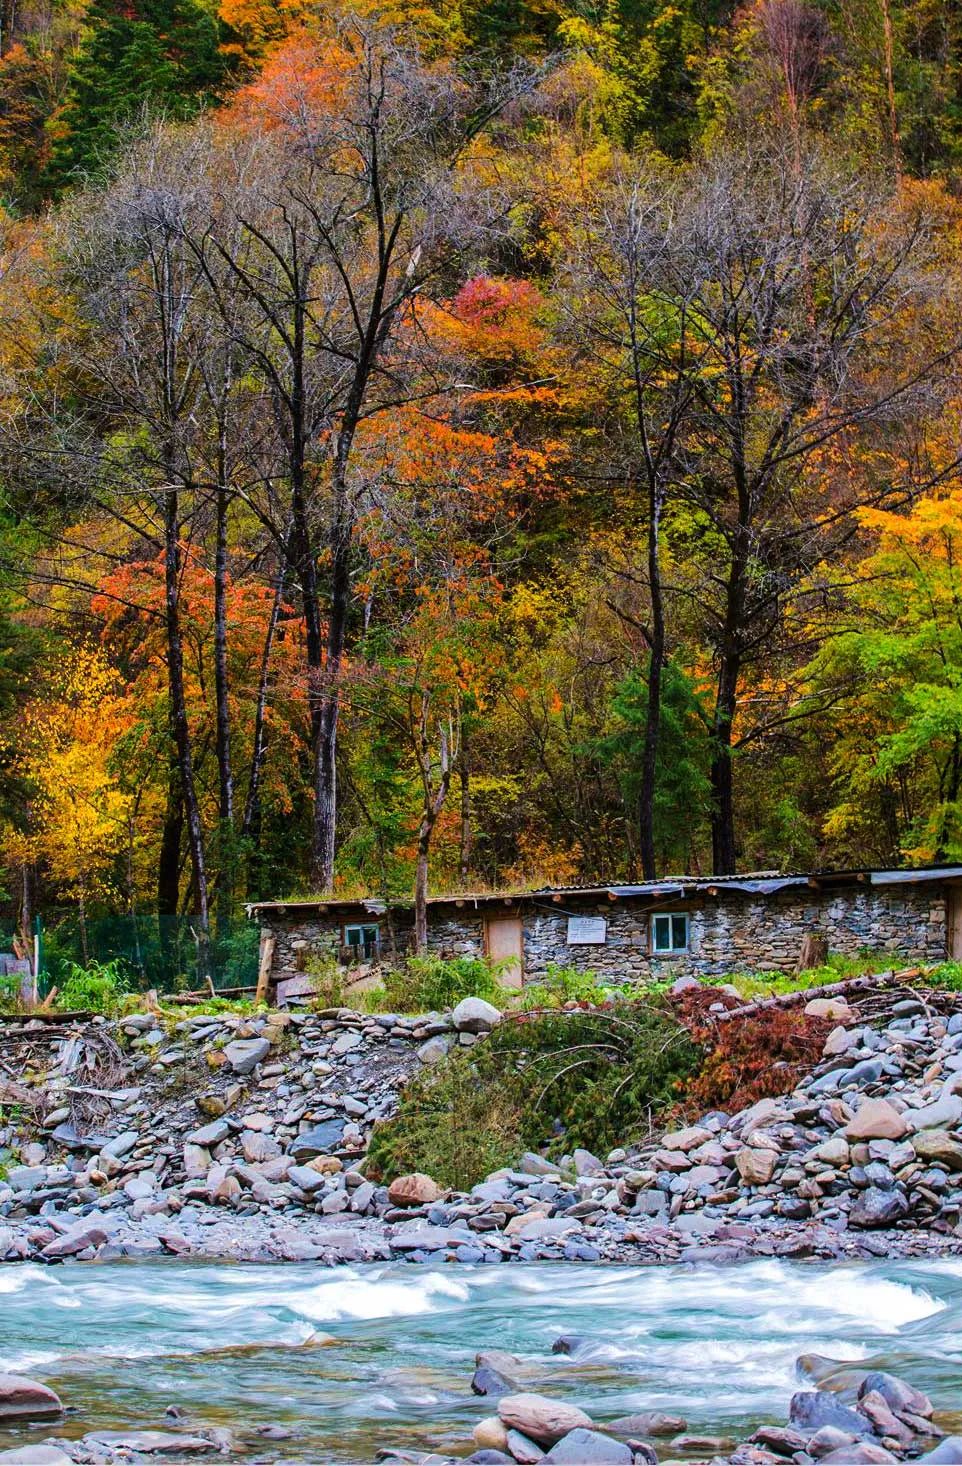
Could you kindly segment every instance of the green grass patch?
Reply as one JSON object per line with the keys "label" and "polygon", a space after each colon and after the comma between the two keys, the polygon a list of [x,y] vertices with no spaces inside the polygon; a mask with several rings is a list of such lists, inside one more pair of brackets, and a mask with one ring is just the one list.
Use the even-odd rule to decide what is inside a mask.
{"label": "green grass patch", "polygon": [[821,987],[867,974],[891,970],[907,965],[907,960],[899,953],[873,951],[866,949],[854,955],[830,954],[825,964],[796,974],[785,974],[780,972],[734,973],[725,978],[702,978],[706,985],[716,986],[726,982],[734,987],[745,1000]]}

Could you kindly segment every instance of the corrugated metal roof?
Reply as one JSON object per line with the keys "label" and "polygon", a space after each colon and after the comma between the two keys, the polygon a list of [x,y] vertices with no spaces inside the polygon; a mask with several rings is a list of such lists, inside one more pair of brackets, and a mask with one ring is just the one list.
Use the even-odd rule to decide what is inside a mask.
{"label": "corrugated metal roof", "polygon": [[[465,892],[432,895],[428,899],[428,905],[488,906],[493,904],[512,905],[520,901],[574,898],[603,897],[614,900],[635,897],[682,897],[686,895],[724,893],[770,895],[787,888],[827,885],[867,884],[877,886],[914,883],[919,884],[962,879],[962,865],[921,867],[905,870],[879,870],[861,869],[783,874],[775,872],[756,872],[727,877],[681,875],[632,884],[619,883],[585,886],[556,885],[533,889],[498,892]],[[345,909],[383,915],[389,905],[396,909],[411,907],[412,899],[400,898],[386,902],[382,897],[342,898],[335,896],[249,903],[246,909],[249,915],[262,911]]]}

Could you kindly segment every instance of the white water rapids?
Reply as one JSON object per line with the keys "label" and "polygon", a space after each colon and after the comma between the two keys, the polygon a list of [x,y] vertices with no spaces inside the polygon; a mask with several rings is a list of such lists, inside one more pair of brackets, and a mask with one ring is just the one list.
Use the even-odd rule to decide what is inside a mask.
{"label": "white water rapids", "polygon": [[[546,1264],[478,1268],[404,1265],[326,1269],[314,1265],[236,1266],[167,1261],[45,1268],[29,1264],[0,1267],[0,1369],[29,1373],[51,1384],[79,1412],[58,1429],[72,1437],[97,1428],[162,1425],[166,1406],[181,1406],[192,1425],[228,1425],[242,1454],[284,1463],[371,1461],[378,1446],[438,1447],[469,1453],[471,1425],[492,1407],[469,1392],[474,1356],[479,1349],[504,1348],[525,1360],[525,1386],[570,1398],[599,1421],[650,1408],[683,1414],[692,1429],[737,1434],[764,1421],[784,1424],[790,1395],[800,1384],[794,1362],[802,1352],[875,1363],[902,1373],[944,1408],[962,1411],[962,1258],[936,1261],[839,1264],[757,1261],[734,1267],[613,1268]],[[583,1336],[588,1346],[574,1358],[551,1354],[551,1344],[562,1333]],[[294,1433],[266,1450],[257,1426],[282,1425]],[[10,1447],[26,1435],[0,1431],[0,1445]],[[30,1440],[51,1434],[47,1426],[30,1429]]]}

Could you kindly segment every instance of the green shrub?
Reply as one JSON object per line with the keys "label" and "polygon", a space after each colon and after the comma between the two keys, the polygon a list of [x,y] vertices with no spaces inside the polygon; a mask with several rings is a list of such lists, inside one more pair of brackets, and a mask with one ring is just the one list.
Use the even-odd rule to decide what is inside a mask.
{"label": "green shrub", "polygon": [[603,1004],[615,998],[631,996],[633,990],[630,984],[610,986],[601,983],[594,971],[561,966],[550,962],[543,977],[525,986],[520,997],[518,1006],[525,1010],[544,1008],[561,1008],[568,1002],[584,1002],[594,1004]]}
{"label": "green shrub", "polygon": [[58,994],[57,1006],[66,1009],[81,1009],[106,1015],[115,1011],[124,995],[129,991],[129,983],[118,959],[103,963],[91,961],[85,966],[68,961],[63,964],[64,980]]}
{"label": "green shrub", "polygon": [[921,979],[923,984],[944,990],[956,992],[962,991],[962,962],[949,960],[940,964]]}
{"label": "green shrub", "polygon": [[515,1161],[523,1150],[546,1145],[556,1155],[580,1145],[600,1153],[647,1135],[657,1115],[676,1102],[680,1086],[697,1069],[701,1052],[667,1005],[654,1001],[642,1003],[621,1001],[602,1013],[584,1010],[510,1017],[469,1051],[455,1050],[435,1068],[423,1071],[406,1087],[397,1116],[375,1129],[369,1153],[371,1170],[387,1179],[412,1170],[424,1170],[443,1185],[466,1189],[492,1170]]}
{"label": "green shrub", "polygon": [[407,958],[403,967],[385,972],[383,983],[385,1011],[411,1013],[435,1011],[453,1007],[465,997],[474,996],[493,1001],[503,1000],[505,993],[497,983],[497,966],[482,958],[466,957],[451,959],[429,955]]}
{"label": "green shrub", "polygon": [[22,978],[20,974],[10,973],[0,975],[0,1012],[17,1012],[20,1007]]}
{"label": "green shrub", "polygon": [[332,953],[313,953],[305,965],[305,971],[312,979],[315,985],[313,1005],[317,1010],[344,1006],[344,971]]}

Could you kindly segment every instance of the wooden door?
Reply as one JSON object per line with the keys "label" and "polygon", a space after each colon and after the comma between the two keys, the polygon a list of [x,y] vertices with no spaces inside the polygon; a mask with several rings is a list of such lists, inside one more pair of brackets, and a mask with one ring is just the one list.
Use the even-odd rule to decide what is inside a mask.
{"label": "wooden door", "polygon": [[[499,985],[508,988],[521,988],[523,967],[523,933],[521,917],[488,918],[486,925],[486,941],[487,955],[493,960],[506,963],[499,973]],[[506,959],[511,959],[510,966]]]}
{"label": "wooden door", "polygon": [[948,959],[955,961],[962,961],[962,887],[949,886],[946,891],[946,946]]}

